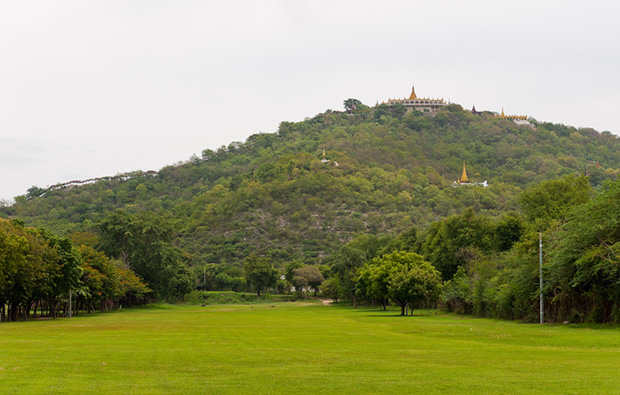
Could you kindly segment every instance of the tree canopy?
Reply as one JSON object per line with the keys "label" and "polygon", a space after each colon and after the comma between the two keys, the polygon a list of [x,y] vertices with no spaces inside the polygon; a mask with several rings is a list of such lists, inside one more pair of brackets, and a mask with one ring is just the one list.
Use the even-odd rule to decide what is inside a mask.
{"label": "tree canopy", "polygon": [[275,286],[278,278],[278,271],[274,269],[272,263],[267,258],[251,255],[244,261],[244,268],[247,284],[255,289],[260,298],[260,291],[267,288]]}
{"label": "tree canopy", "polygon": [[411,252],[395,251],[375,259],[360,274],[361,281],[358,286],[358,293],[366,297],[383,299],[388,298],[398,303],[401,307],[401,315],[405,315],[405,307],[410,304],[412,308],[421,302],[432,303],[439,298],[442,285],[440,274],[435,268],[420,255]]}
{"label": "tree canopy", "polygon": [[173,246],[174,226],[169,219],[150,212],[131,214],[120,209],[115,213],[111,214],[101,221],[98,226],[100,235],[99,241],[100,247],[107,255],[121,260],[126,268],[130,268],[148,284],[158,297],[172,300],[189,292],[194,287],[194,276],[183,261],[183,254],[178,248]]}

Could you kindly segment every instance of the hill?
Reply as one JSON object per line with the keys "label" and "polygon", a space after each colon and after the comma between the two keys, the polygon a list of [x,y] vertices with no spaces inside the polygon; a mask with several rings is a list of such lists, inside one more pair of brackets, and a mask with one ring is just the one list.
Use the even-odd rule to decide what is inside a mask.
{"label": "hill", "polygon": [[[26,195],[17,197],[14,205],[2,208],[2,217],[20,217],[28,225],[44,227],[60,234],[93,231],[93,224],[120,207],[130,211],[147,210],[172,216],[178,224],[177,245],[192,255],[193,264],[238,262],[251,253],[270,256],[277,263],[295,259],[314,264],[346,242],[362,233],[395,234],[416,226],[424,228],[438,219],[461,212],[467,208],[494,216],[519,209],[517,197],[523,189],[535,183],[569,174],[588,174],[595,189],[606,179],[615,178],[620,167],[620,140],[611,133],[534,121],[530,127],[485,114],[477,115],[451,104],[432,117],[417,112],[406,113],[398,106],[379,105],[372,108],[361,106],[350,112],[328,111],[300,122],[282,122],[277,132],[250,136],[245,142],[233,142],[216,150],[203,150],[201,156],[154,172],[141,172],[84,183],[72,183],[52,189],[31,188]],[[470,180],[488,181],[489,187],[454,186],[453,182],[460,176],[465,162]]]}

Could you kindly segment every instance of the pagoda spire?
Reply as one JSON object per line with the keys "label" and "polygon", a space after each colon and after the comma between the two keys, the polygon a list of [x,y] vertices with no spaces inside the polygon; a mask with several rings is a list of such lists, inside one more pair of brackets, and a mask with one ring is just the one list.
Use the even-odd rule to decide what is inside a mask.
{"label": "pagoda spire", "polygon": [[417,99],[417,96],[415,92],[414,86],[412,84],[412,89],[411,96],[410,94],[409,100],[413,100]]}
{"label": "pagoda spire", "polygon": [[460,183],[469,182],[469,180],[467,176],[465,163],[463,163],[463,170],[462,175],[460,179]]}

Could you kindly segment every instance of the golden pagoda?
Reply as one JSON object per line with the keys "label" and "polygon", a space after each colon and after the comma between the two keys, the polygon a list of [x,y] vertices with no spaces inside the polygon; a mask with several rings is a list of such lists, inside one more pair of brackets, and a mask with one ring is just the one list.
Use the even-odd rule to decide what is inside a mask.
{"label": "golden pagoda", "polygon": [[417,94],[416,96],[414,86],[412,86],[412,90],[411,94],[409,98],[409,100],[413,100],[417,99]]}
{"label": "golden pagoda", "polygon": [[468,178],[466,170],[466,166],[464,162],[463,164],[463,169],[462,174],[460,178],[458,178],[458,181],[454,181],[452,184],[453,187],[467,186],[470,187],[482,187],[487,188],[489,185],[487,181],[486,180],[482,182],[477,182]]}
{"label": "golden pagoda", "polygon": [[463,164],[463,170],[461,178],[459,178],[459,183],[468,183],[469,181],[466,171],[466,167],[464,162]]}

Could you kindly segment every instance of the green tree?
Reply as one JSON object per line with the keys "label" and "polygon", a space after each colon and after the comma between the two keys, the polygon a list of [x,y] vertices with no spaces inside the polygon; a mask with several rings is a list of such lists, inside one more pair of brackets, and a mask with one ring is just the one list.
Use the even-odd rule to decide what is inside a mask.
{"label": "green tree", "polygon": [[245,259],[244,266],[245,276],[247,284],[255,289],[259,298],[260,296],[260,291],[275,286],[278,279],[278,272],[267,258],[252,255]]}
{"label": "green tree", "polygon": [[519,241],[525,230],[525,225],[522,219],[511,215],[507,215],[498,222],[495,227],[495,245],[498,251],[509,251],[515,243]]}
{"label": "green tree", "polygon": [[392,268],[389,274],[388,281],[388,296],[393,300],[397,301],[401,306],[401,315],[405,315],[405,308],[409,303],[412,309],[418,302],[425,302],[429,305],[437,300],[441,292],[442,285],[440,275],[438,271],[434,269],[429,262],[421,261],[422,257],[418,255],[418,262],[410,267],[406,265],[398,265]]}
{"label": "green tree", "polygon": [[520,201],[522,209],[527,218],[530,222],[539,224],[539,230],[543,230],[547,228],[553,220],[564,220],[570,208],[576,205],[584,203],[588,201],[592,191],[589,183],[587,177],[570,175],[561,179],[544,181],[528,189],[520,195]]}
{"label": "green tree", "polygon": [[349,112],[356,110],[362,103],[360,100],[352,98],[347,98],[349,99],[344,100],[343,105],[344,103],[344,108]]}
{"label": "green tree", "polygon": [[589,202],[574,208],[567,217],[568,221],[556,235],[557,241],[551,246],[550,255],[548,287],[552,288],[560,315],[559,319],[576,319],[603,322],[607,321],[620,322],[620,180],[609,184],[604,191]]}
{"label": "green tree", "polygon": [[409,303],[412,307],[421,301],[430,304],[436,302],[440,294],[442,286],[440,274],[429,262],[424,261],[423,257],[415,253],[403,251],[395,251],[391,253],[374,259],[372,263],[363,270],[360,276],[366,286],[366,296],[382,298],[387,297],[401,305],[401,315],[405,315],[405,308]]}
{"label": "green tree", "polygon": [[30,199],[38,197],[44,194],[45,193],[45,189],[35,186],[33,186],[27,190],[26,198]]}
{"label": "green tree", "polygon": [[174,234],[174,227],[171,221],[166,217],[149,212],[133,214],[120,210],[103,219],[98,225],[100,234],[99,245],[107,255],[121,260],[127,268],[131,269],[142,278],[155,293],[157,297],[163,298],[170,301],[189,292],[194,287],[194,276],[184,262],[184,257],[181,251],[172,245]]}
{"label": "green tree", "polygon": [[422,246],[423,255],[442,273],[443,280],[450,280],[459,268],[471,261],[479,259],[481,255],[492,250],[494,237],[494,225],[489,217],[477,214],[472,209],[467,209],[463,214],[452,216],[440,222],[433,224],[429,230]]}
{"label": "green tree", "polygon": [[302,292],[304,288],[305,289],[313,289],[315,296],[318,291],[320,286],[325,279],[317,267],[311,266],[305,266],[303,267],[294,269],[293,281],[292,282],[298,292]]}

